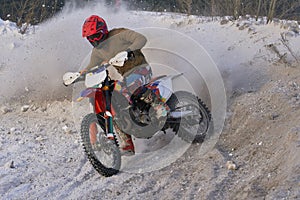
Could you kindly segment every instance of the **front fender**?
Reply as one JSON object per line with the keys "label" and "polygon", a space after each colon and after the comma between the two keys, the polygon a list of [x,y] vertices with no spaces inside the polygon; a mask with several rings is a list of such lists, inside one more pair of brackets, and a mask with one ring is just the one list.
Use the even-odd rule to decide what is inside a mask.
{"label": "front fender", "polygon": [[[93,99],[94,111],[96,114],[105,112],[106,111],[106,107],[105,98],[101,89],[102,88],[86,88],[85,90],[81,91],[80,96],[81,97],[77,98],[77,101],[80,101],[85,98],[89,98]],[[115,111],[112,106],[111,108],[111,112],[112,116],[115,116]]]}
{"label": "front fender", "polygon": [[95,98],[96,94],[96,93],[102,91],[98,88],[86,88],[86,89],[80,92],[80,96],[75,100],[78,102],[85,98]]}

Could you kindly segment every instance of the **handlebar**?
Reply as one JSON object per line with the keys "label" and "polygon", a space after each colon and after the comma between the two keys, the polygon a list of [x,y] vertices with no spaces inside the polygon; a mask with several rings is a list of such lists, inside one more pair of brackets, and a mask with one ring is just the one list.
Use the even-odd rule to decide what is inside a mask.
{"label": "handlebar", "polygon": [[85,74],[90,73],[99,72],[105,70],[111,65],[107,63],[103,64],[99,66],[96,66],[92,68],[84,73],[80,74],[83,75],[87,75]]}
{"label": "handlebar", "polygon": [[107,69],[110,65],[111,64],[106,63],[99,66],[94,67],[89,70],[85,72],[80,74],[79,72],[71,73],[73,72],[68,72],[64,74],[63,79],[63,84],[66,86],[68,86],[75,83],[80,81],[84,81],[85,79],[86,74],[90,73],[101,72]]}

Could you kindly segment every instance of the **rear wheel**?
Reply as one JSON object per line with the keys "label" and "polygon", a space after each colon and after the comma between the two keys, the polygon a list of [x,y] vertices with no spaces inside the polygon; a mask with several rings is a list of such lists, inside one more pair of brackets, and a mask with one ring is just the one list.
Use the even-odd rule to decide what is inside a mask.
{"label": "rear wheel", "polygon": [[105,125],[103,119],[98,120],[95,114],[91,113],[83,118],[81,126],[81,137],[83,144],[84,150],[90,162],[97,171],[97,172],[106,177],[111,176],[118,173],[121,165],[121,154],[119,149],[115,142],[115,141],[107,139],[104,130]]}
{"label": "rear wheel", "polygon": [[211,115],[206,105],[198,98],[194,95],[188,92],[184,91],[177,91],[173,95],[167,103],[174,114],[175,113],[180,113],[180,119],[175,120],[178,124],[173,126],[173,130],[179,135],[177,136],[181,138],[185,141],[190,143],[193,142],[202,142],[204,139],[211,125]]}

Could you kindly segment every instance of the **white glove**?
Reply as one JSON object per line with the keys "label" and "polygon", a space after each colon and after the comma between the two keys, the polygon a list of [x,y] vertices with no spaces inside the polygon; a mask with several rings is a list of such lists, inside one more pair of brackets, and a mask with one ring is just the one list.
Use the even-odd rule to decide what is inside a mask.
{"label": "white glove", "polygon": [[122,67],[123,66],[125,61],[128,60],[128,53],[127,51],[123,51],[119,53],[109,60],[109,64],[116,66]]}

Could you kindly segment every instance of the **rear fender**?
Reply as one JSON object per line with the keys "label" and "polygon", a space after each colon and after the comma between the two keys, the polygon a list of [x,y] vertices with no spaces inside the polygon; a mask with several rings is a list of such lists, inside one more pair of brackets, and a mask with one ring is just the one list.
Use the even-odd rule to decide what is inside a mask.
{"label": "rear fender", "polygon": [[176,75],[162,76],[158,77],[155,81],[149,83],[148,86],[149,88],[153,90],[154,89],[158,89],[159,91],[160,96],[163,102],[165,102],[170,98],[174,91],[173,88],[173,82],[172,82],[174,79],[183,75],[183,73],[181,73]]}

